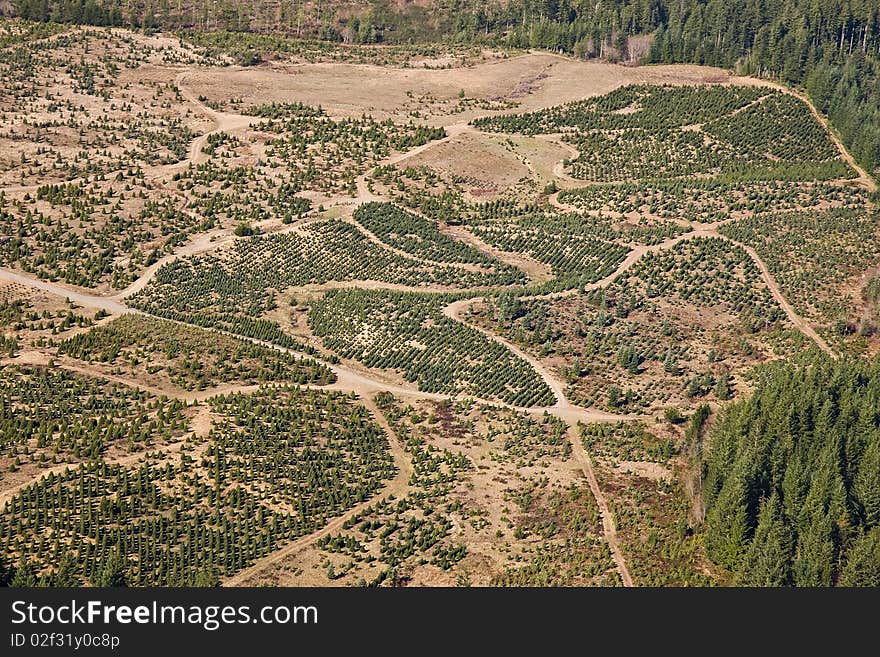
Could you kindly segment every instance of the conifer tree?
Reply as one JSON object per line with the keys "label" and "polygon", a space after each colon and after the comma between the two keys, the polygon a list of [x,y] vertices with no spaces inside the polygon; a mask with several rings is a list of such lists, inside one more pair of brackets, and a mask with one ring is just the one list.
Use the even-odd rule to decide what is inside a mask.
{"label": "conifer tree", "polygon": [[842,570],[840,581],[841,586],[880,587],[880,528],[875,528],[857,539],[849,551],[847,561]]}
{"label": "conifer tree", "polygon": [[791,531],[782,516],[782,506],[776,493],[762,503],[758,516],[758,521],[754,536],[749,548],[744,557],[740,580],[745,586],[784,586],[790,582],[793,543]]}
{"label": "conifer tree", "polygon": [[10,583],[10,587],[21,588],[29,588],[37,586],[37,580],[31,564],[23,554],[15,570],[15,573]]}
{"label": "conifer tree", "polygon": [[125,560],[118,549],[114,549],[96,574],[92,579],[92,584],[97,587],[126,587],[127,585]]}
{"label": "conifer tree", "polygon": [[66,551],[60,560],[58,568],[53,578],[53,586],[58,587],[72,587],[79,586],[80,581],[76,574],[76,564],[75,560],[70,552]]}

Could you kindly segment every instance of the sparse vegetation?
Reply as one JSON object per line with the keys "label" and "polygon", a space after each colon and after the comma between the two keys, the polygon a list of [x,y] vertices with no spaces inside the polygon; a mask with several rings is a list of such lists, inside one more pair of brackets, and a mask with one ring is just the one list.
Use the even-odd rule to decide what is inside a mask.
{"label": "sparse vegetation", "polygon": [[[286,541],[314,530],[333,516],[374,494],[394,472],[385,436],[364,409],[342,395],[275,388],[248,395],[221,396],[210,400],[211,408],[220,418],[209,440],[196,442],[178,453],[157,455],[138,466],[123,466],[99,460],[41,478],[8,501],[0,517],[0,544],[3,554],[17,562],[23,556],[36,575],[51,583],[64,559],[70,560],[72,573],[65,574],[78,582],[96,577],[112,553],[120,560],[120,575],[128,585],[145,586],[193,585],[198,574],[231,575]],[[51,526],[56,539],[48,545],[42,533]]]}
{"label": "sparse vegetation", "polygon": [[[799,93],[695,67],[613,67],[489,45],[504,16],[506,44],[533,48],[555,34],[554,48],[636,64],[640,58],[677,59],[698,41],[674,27],[676,16],[637,11],[624,27],[619,8],[571,6],[569,26],[550,8],[526,30],[531,10],[491,7],[455,28],[463,41],[482,29],[478,46],[377,45],[403,26],[384,10],[332,24],[332,8],[320,8],[324,42],[251,32],[268,19],[261,4],[234,3],[193,11],[163,6],[15,0],[16,10],[40,22],[0,19],[0,583],[18,586],[176,586],[181,585],[510,586],[874,585],[878,582],[873,358],[880,348],[876,188]],[[829,53],[808,77],[808,92],[841,111],[833,96],[864,91]],[[737,66],[780,76],[758,43]],[[874,118],[864,114],[857,161],[869,162]],[[282,7],[271,19],[290,30],[311,7]],[[706,58],[749,41],[715,31]],[[673,31],[638,40],[645,22],[667,21]],[[711,0],[688,18],[695,28],[719,3]],[[877,31],[862,27],[863,48]]]}
{"label": "sparse vegetation", "polygon": [[601,97],[539,112],[486,118],[475,121],[476,127],[498,131],[536,134],[562,132],[580,154],[570,164],[571,176],[584,180],[606,182],[646,178],[671,178],[710,173],[740,180],[783,179],[787,180],[834,179],[853,175],[822,128],[801,100],[766,87],[711,86],[694,87],[628,86]]}
{"label": "sparse vegetation", "polygon": [[125,315],[111,323],[77,335],[59,343],[58,353],[101,365],[116,373],[124,372],[137,380],[155,376],[161,381],[166,380],[183,390],[202,390],[222,383],[239,382],[246,384],[273,382],[328,384],[336,378],[327,367],[311,359],[232,337],[159,319],[133,315]]}
{"label": "sparse vegetation", "polygon": [[442,310],[448,301],[443,296],[356,290],[332,290],[320,301],[313,304],[308,318],[314,334],[323,338],[325,345],[343,357],[358,360],[368,367],[397,370],[409,381],[417,383],[421,391],[451,394],[465,394],[487,399],[497,399],[521,407],[553,404],[552,392],[529,365],[504,347],[443,314]]}

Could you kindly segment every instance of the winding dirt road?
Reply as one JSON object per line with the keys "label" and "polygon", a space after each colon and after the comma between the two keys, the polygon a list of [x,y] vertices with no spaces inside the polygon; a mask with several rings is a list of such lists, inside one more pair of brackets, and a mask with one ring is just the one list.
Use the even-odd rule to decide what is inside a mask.
{"label": "winding dirt road", "polygon": [[[796,90],[772,81],[761,79],[760,84],[797,98],[807,106],[814,117],[820,124],[834,144],[843,159],[857,174],[857,183],[869,192],[874,192],[878,191],[877,181],[862,168],[848,150],[834,130],[826,116],[820,112],[806,95]],[[564,160],[560,160],[553,166],[553,173],[564,188],[575,186],[587,186],[597,183],[575,179],[565,171]],[[569,162],[579,157],[579,151],[572,145],[564,140],[562,134],[541,135],[570,150]],[[765,100],[768,96],[763,96],[731,112],[728,116],[734,116]],[[559,209],[565,209],[565,205],[559,204]]]}
{"label": "winding dirt road", "polygon": [[121,301],[136,294],[146,287],[162,266],[180,258],[207,252],[218,248],[234,241],[234,235],[226,231],[218,229],[201,235],[193,241],[183,245],[171,253],[164,256],[142,271],[138,278],[122,290],[108,298]]}
{"label": "winding dirt road", "polygon": [[570,425],[568,431],[568,438],[571,445],[575,459],[582,469],[599,508],[604,534],[622,582],[625,587],[632,587],[634,584],[617,537],[616,527],[613,516],[593,470],[592,462],[583,445],[577,426]]}
{"label": "winding dirt road", "polygon": [[796,328],[812,340],[821,350],[834,359],[838,358],[837,354],[806,320],[799,316],[783,294],[778,284],[763,261],[753,248],[725,237],[732,243],[737,245],[747,253],[757,266],[765,283],[774,298],[786,314],[788,318]]}
{"label": "winding dirt road", "polygon": [[552,391],[557,401],[552,408],[570,406],[564,392],[564,386],[551,375],[537,359],[506,339],[479,326],[465,322],[461,317],[462,313],[474,303],[486,301],[482,296],[455,301],[443,308],[443,314],[453,320],[481,333],[490,339],[502,345],[528,363],[537,372],[544,382]]}
{"label": "winding dirt road", "polygon": [[389,438],[390,451],[398,473],[380,492],[352,508],[345,513],[331,520],[317,531],[294,540],[284,547],[256,561],[253,565],[222,582],[224,587],[247,586],[250,579],[258,576],[273,565],[309,547],[317,541],[331,534],[341,531],[347,522],[381,500],[391,497],[400,498],[407,493],[413,472],[413,467],[397,435],[371,397],[362,397],[359,402],[367,407],[377,423]]}
{"label": "winding dirt road", "polygon": [[221,112],[207,106],[186,87],[184,83],[190,71],[182,71],[175,79],[175,83],[184,99],[196,107],[201,112],[214,122],[214,128],[195,139],[190,146],[188,157],[176,163],[165,166],[166,170],[173,170],[186,167],[192,164],[199,164],[207,161],[210,157],[201,150],[207,143],[210,136],[223,132],[232,132],[248,128],[263,120],[259,118],[232,113]]}
{"label": "winding dirt road", "polygon": [[877,181],[859,165],[840,139],[825,116],[817,109],[806,95],[798,91],[773,82],[765,82],[766,85],[797,98],[807,105],[814,117],[822,126],[847,164],[858,174],[858,184],[870,192],[878,191]]}
{"label": "winding dirt road", "polygon": [[91,294],[73,286],[40,280],[6,268],[0,268],[0,280],[16,283],[35,289],[45,291],[63,298],[67,298],[78,305],[96,309],[101,309],[111,314],[124,314],[132,311],[122,303],[110,297],[103,297]]}

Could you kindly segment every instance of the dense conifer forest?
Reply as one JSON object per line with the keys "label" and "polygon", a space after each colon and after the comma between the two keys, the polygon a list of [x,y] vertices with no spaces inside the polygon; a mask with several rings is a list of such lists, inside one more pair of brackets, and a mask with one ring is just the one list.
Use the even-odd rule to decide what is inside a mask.
{"label": "dense conifer forest", "polygon": [[805,368],[780,363],[767,368],[753,397],[730,406],[710,432],[708,454],[705,465],[706,547],[711,560],[730,570],[737,584],[756,586],[832,586],[880,586],[880,438],[876,418],[880,394],[880,365],[855,362],[834,363],[824,358]]}

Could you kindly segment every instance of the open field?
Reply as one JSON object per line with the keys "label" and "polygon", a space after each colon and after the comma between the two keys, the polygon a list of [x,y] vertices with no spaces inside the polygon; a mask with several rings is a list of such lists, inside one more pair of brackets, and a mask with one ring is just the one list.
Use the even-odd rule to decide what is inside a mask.
{"label": "open field", "polygon": [[877,352],[880,347],[880,296],[876,188],[804,98],[778,86],[698,66],[620,66],[533,52],[434,53],[443,66],[417,66],[395,49],[385,63],[311,62],[299,53],[247,68],[176,37],[72,26],[53,33],[27,32],[0,52],[0,562],[42,584],[215,585],[704,585],[731,581],[704,551],[698,444],[725,405],[749,399],[768,363]]}

